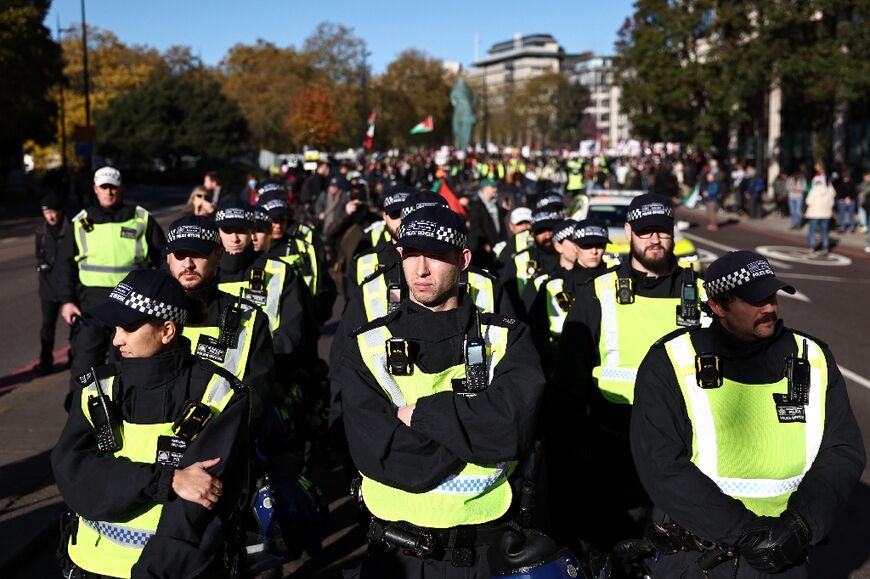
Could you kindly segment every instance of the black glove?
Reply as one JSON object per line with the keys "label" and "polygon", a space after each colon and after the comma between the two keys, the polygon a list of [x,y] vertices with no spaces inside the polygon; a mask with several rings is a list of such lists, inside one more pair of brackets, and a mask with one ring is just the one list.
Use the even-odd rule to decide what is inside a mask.
{"label": "black glove", "polygon": [[738,542],[740,556],[756,570],[769,573],[781,572],[789,567],[802,561],[805,556],[810,539],[810,531],[803,519],[797,515],[786,511],[779,517],[759,517],[745,528],[743,534]]}

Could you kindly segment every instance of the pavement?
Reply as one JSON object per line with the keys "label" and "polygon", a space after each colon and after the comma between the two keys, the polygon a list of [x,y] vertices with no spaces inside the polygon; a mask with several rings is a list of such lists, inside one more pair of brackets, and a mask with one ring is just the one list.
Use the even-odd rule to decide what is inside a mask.
{"label": "pavement", "polygon": [[[723,252],[739,248],[764,252],[772,260],[779,275],[795,283],[801,295],[782,300],[781,311],[787,322],[829,342],[845,377],[859,425],[870,425],[870,359],[866,355],[866,323],[846,323],[865,311],[866,293],[870,286],[870,254],[864,252],[865,235],[831,233],[834,250],[828,257],[810,257],[806,245],[806,230],[791,231],[789,218],[771,214],[762,220],[749,220],[725,213],[720,215],[723,226],[716,232],[705,231],[704,211],[681,208],[677,214],[693,224],[685,235],[694,241],[703,261],[708,263]],[[50,472],[49,455],[66,419],[61,404],[68,382],[68,372],[63,371],[44,377],[29,376],[18,380],[0,376],[0,438],[6,442],[0,446],[0,545],[0,576],[10,579],[53,576],[58,571],[53,556],[58,536],[58,515],[64,507]],[[826,543],[814,549],[810,563],[811,577],[821,579],[870,579],[870,474],[867,469]],[[365,548],[346,491],[346,481],[339,471],[324,466],[315,477],[330,499],[333,520],[321,554],[285,564],[283,575],[338,577],[341,564],[361,556]],[[0,327],[5,343],[15,342],[13,335],[34,336],[31,330],[6,323]],[[178,211],[177,205],[161,213],[161,221],[171,219]],[[34,223],[11,224],[29,236]],[[330,336],[325,336],[320,345],[323,358],[329,347]],[[10,223],[0,221],[0,236],[6,237]],[[64,350],[57,351],[58,370],[62,369]],[[870,429],[864,426],[865,446],[870,447]],[[15,304],[2,303],[4,318]],[[325,333],[334,332],[336,315]]]}

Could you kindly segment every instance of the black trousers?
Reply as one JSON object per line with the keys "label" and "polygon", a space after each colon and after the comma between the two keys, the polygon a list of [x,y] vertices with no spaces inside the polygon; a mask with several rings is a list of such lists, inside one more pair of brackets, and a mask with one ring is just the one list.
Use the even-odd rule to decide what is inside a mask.
{"label": "black trousers", "polygon": [[475,564],[470,567],[454,567],[451,562],[449,550],[443,560],[429,559],[421,559],[403,554],[399,551],[388,553],[370,546],[367,554],[359,567],[343,570],[343,579],[491,579],[487,558],[489,545],[475,546]]}
{"label": "black trousers", "polygon": [[42,319],[42,323],[40,331],[40,340],[41,346],[39,359],[41,364],[51,366],[53,362],[53,353],[55,338],[55,332],[56,324],[61,305],[59,302],[42,300],[41,303]]}

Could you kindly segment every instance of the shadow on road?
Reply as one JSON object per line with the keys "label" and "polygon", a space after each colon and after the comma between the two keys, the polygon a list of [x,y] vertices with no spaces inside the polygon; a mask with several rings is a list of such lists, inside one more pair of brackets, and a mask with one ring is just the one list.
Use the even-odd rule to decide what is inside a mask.
{"label": "shadow on road", "polygon": [[[26,495],[36,490],[54,484],[50,463],[50,449],[17,462],[0,466],[0,499]],[[8,501],[0,501],[5,506]]]}
{"label": "shadow on road", "polygon": [[870,558],[870,524],[870,486],[862,482],[854,490],[844,510],[826,542],[812,550],[809,565],[811,579],[848,579],[851,572],[861,568]]}

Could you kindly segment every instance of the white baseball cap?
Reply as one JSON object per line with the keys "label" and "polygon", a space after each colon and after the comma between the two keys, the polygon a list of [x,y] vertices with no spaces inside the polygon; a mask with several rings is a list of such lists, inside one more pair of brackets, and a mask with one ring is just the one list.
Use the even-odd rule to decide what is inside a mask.
{"label": "white baseball cap", "polygon": [[99,186],[108,184],[117,187],[121,187],[121,172],[111,166],[106,166],[97,170],[94,175],[94,185]]}
{"label": "white baseball cap", "polygon": [[512,225],[517,225],[523,222],[532,222],[532,212],[530,208],[524,207],[518,207],[511,212],[510,217],[510,221]]}

